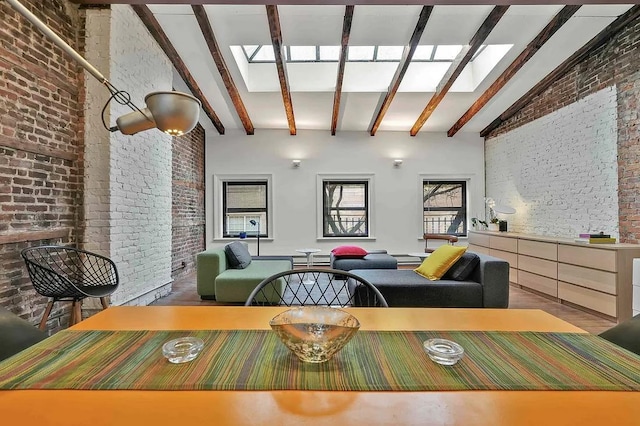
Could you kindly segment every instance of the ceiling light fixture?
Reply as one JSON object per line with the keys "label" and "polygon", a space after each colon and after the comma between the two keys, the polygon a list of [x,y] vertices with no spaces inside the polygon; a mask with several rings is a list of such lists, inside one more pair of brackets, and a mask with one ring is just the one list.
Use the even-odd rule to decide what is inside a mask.
{"label": "ceiling light fixture", "polygon": [[[131,102],[129,93],[116,89],[99,71],[17,0],[6,0],[12,7],[35,26],[48,38],[69,55],[99,81],[107,87],[111,95],[102,110],[102,121],[105,128],[112,132],[119,131],[124,134],[131,135],[149,129],[156,128],[172,136],[178,136],[190,132],[197,125],[200,111],[201,103],[197,98],[187,94],[173,91],[153,92],[145,97],[146,108],[141,109]],[[116,126],[109,127],[105,121],[105,112],[109,103],[112,99],[121,104],[130,107],[133,111],[120,117],[116,121]]]}

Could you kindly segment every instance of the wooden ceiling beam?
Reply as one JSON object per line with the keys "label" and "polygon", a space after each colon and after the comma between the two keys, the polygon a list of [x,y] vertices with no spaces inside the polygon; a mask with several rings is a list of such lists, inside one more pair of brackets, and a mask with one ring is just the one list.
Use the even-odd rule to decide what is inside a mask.
{"label": "wooden ceiling beam", "polygon": [[527,46],[520,54],[494,82],[472,105],[456,122],[447,133],[449,137],[453,136],[485,106],[515,75],[535,54],[577,11],[581,5],[570,5],[564,7],[559,13],[555,15],[547,25],[543,29]]}
{"label": "wooden ceiling beam", "polygon": [[282,97],[287,118],[290,134],[295,136],[297,132],[293,108],[287,75],[286,64],[284,57],[281,30],[278,11],[276,5],[266,5],[267,14],[277,70],[280,84]]}
{"label": "wooden ceiling beam", "polygon": [[419,131],[445,96],[458,77],[477,51],[510,6],[496,6],[492,10],[469,43],[461,51],[450,66],[437,87],[435,92],[409,132],[411,136],[415,136]]}
{"label": "wooden ceiling beam", "polygon": [[415,28],[408,45],[405,45],[401,59],[384,99],[379,107],[372,125],[369,131],[371,136],[374,136],[382,121],[382,120],[395,96],[405,74],[411,62],[414,53],[418,45],[430,16],[433,10],[433,6],[423,6]]}
{"label": "wooden ceiling beam", "polygon": [[336,86],[334,97],[331,127],[331,135],[335,135],[339,116],[343,80],[347,54],[348,45],[350,34],[354,10],[354,5],[347,5],[345,8],[345,13],[343,21],[343,25],[341,43],[341,50],[338,67]]}
{"label": "wooden ceiling beam", "polygon": [[222,135],[226,132],[222,123],[202,92],[200,88],[166,35],[148,7],[144,5],[132,5],[133,9],[169,59],[193,95],[201,101],[203,110],[209,118],[218,132]]}
{"label": "wooden ceiling beam", "polygon": [[538,83],[497,118],[480,132],[480,136],[485,137],[492,131],[517,113],[535,98],[546,90],[556,81],[581,62],[595,50],[606,42],[618,32],[634,20],[640,18],[640,6],[636,5],[619,17],[562,63]]}
{"label": "wooden ceiling beam", "polygon": [[233,79],[229,71],[216,39],[205,9],[203,5],[192,5],[195,17],[200,27],[206,43],[227,91],[245,130],[247,135],[254,135],[254,127],[243,102]]}

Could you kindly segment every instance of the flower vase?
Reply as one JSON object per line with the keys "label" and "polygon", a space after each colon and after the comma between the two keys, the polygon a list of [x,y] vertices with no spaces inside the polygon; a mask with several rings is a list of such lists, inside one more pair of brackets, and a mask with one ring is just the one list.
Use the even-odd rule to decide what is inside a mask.
{"label": "flower vase", "polygon": [[489,223],[488,226],[488,230],[491,231],[499,231],[499,224],[497,223]]}

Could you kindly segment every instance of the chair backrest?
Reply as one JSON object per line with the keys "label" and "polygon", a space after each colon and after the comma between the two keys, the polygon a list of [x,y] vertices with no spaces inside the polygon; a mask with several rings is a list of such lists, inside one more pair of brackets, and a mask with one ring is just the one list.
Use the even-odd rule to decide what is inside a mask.
{"label": "chair backrest", "polygon": [[91,297],[100,297],[114,292],[120,282],[116,266],[109,258],[90,252],[70,247],[60,246],[38,246],[24,249],[21,254],[26,263],[29,274],[34,287],[38,293],[48,297],[70,297],[74,298]]}
{"label": "chair backrest", "polygon": [[377,288],[364,279],[347,271],[322,268],[306,268],[286,271],[273,275],[260,282],[246,300],[245,306],[281,305],[288,306],[306,306],[315,305],[344,307],[353,306],[388,307],[387,302]]}
{"label": "chair backrest", "polygon": [[423,237],[425,241],[425,253],[429,253],[433,252],[436,248],[428,248],[428,240],[430,239],[447,240],[448,243],[452,245],[458,241],[458,237],[454,235],[444,234],[432,234],[424,233]]}
{"label": "chair backrest", "polygon": [[0,361],[9,357],[21,351],[38,342],[47,338],[47,334],[39,330],[28,322],[4,308],[0,307],[0,342],[3,342],[0,346]]}

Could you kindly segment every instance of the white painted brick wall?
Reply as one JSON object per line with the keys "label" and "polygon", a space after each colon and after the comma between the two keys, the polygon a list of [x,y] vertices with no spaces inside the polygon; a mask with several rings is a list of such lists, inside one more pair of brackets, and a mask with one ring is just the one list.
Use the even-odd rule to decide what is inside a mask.
{"label": "white painted brick wall", "polygon": [[614,86],[602,90],[575,103],[500,136],[487,140],[485,146],[486,176],[486,195],[495,199],[498,204],[510,205],[516,209],[516,214],[505,216],[510,231],[572,238],[583,232],[604,231],[617,238],[619,233],[617,183],[617,114],[616,91]]}
{"label": "white painted brick wall", "polygon": [[[120,275],[121,286],[112,297],[113,304],[147,304],[169,293],[171,289],[171,155],[171,137],[157,130],[151,130],[132,136],[125,136],[118,132],[112,133],[108,144],[100,146],[102,162],[98,168],[108,170],[108,182],[98,181],[86,197],[98,206],[109,205],[108,212],[96,207],[99,217],[91,216],[87,222],[92,228],[100,229],[91,232],[91,238],[101,242],[106,238],[109,243],[109,255],[116,264]],[[134,103],[143,109],[145,94],[155,91],[171,90],[173,74],[172,65],[130,7],[125,5],[112,5],[111,11],[99,11],[110,15],[110,32],[101,28],[103,36],[110,34],[106,49],[109,53],[110,82],[119,89],[128,91]],[[111,102],[110,107],[111,123],[115,123],[115,118],[130,112],[130,108]],[[93,28],[88,27],[86,33],[93,32]],[[89,9],[87,15],[95,13]]]}

